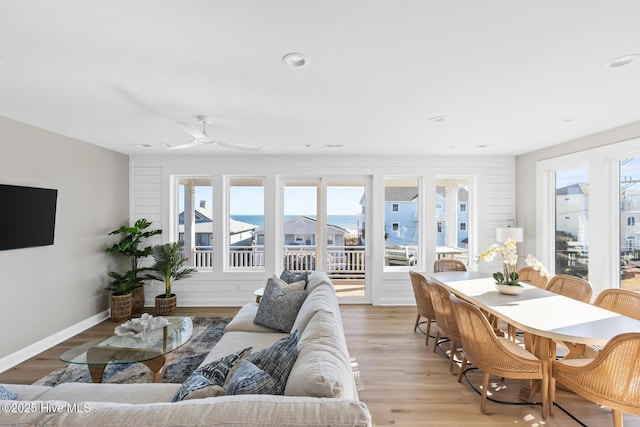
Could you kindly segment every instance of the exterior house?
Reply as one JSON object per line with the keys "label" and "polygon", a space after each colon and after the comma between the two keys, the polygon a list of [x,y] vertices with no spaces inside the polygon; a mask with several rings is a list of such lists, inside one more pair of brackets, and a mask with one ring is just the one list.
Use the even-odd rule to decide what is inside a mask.
{"label": "exterior house", "polygon": [[[457,189],[456,199],[457,207],[456,212],[455,247],[467,249],[468,245],[469,222],[468,224],[468,206],[469,192],[467,188],[462,187]],[[443,187],[439,187],[436,193],[436,213],[437,235],[437,246],[448,246],[447,237],[447,231],[450,233],[455,230],[447,230],[447,203]]]}
{"label": "exterior house", "polygon": [[[284,227],[285,246],[315,246],[316,242],[317,220],[308,216],[301,215],[285,220]],[[349,231],[339,226],[328,224],[326,232],[327,245],[332,246],[345,246],[345,236]],[[256,245],[264,245],[264,227],[254,229],[254,241]]]}
{"label": "exterior house", "polygon": [[390,186],[385,188],[385,240],[387,245],[417,245],[418,241],[418,187],[412,187]]}
{"label": "exterior house", "polygon": [[[212,249],[213,230],[212,211],[206,207],[206,201],[201,201],[198,207],[194,208],[195,222],[195,234],[194,247]],[[230,245],[237,246],[250,245],[252,240],[253,232],[258,226],[251,224],[231,219],[229,221],[229,233]],[[179,213],[179,241],[184,243],[184,212]]]}

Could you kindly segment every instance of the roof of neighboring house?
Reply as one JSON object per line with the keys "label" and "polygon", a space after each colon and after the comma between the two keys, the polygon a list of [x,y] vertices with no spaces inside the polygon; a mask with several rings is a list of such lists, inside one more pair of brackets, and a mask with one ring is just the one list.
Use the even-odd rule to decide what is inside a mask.
{"label": "roof of neighboring house", "polygon": [[418,197],[418,187],[385,187],[385,202],[406,201],[412,201]]}
{"label": "roof of neighboring house", "polygon": [[[314,218],[303,215],[299,215],[289,219],[285,221],[285,228],[288,224],[297,223],[301,220],[307,222],[311,222],[315,223],[318,221]],[[327,224],[330,230],[341,234],[345,234],[349,232],[349,231],[341,227],[335,225]],[[256,233],[260,234],[264,233],[264,227],[260,227],[255,230]],[[286,233],[289,230],[285,230]]]}
{"label": "roof of neighboring house", "polygon": [[[212,233],[212,212],[206,208],[196,207],[195,212],[196,221],[195,226],[195,233]],[[237,234],[253,230],[255,230],[259,226],[231,219],[230,218],[229,229],[231,235]],[[181,221],[185,213],[181,211],[180,216],[179,232],[184,232],[184,223]]]}
{"label": "roof of neighboring house", "polygon": [[565,195],[569,195],[588,194],[589,190],[589,184],[585,183],[576,183],[578,184],[573,184],[563,187],[556,189],[556,195],[558,196]]}

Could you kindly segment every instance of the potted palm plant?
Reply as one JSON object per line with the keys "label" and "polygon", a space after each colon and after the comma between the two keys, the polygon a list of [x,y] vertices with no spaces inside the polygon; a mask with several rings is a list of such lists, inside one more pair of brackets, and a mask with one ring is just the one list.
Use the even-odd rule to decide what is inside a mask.
{"label": "potted palm plant", "polygon": [[115,322],[122,322],[130,319],[132,315],[132,299],[133,285],[134,281],[129,273],[122,275],[116,272],[110,272],[109,275],[112,280],[107,287],[112,293],[111,296],[111,319]]}
{"label": "potted palm plant", "polygon": [[154,264],[149,269],[148,278],[164,282],[165,284],[165,293],[156,296],[155,301],[156,315],[170,315],[175,310],[177,303],[177,296],[171,292],[172,282],[186,278],[192,275],[196,270],[195,268],[185,267],[182,264],[189,259],[182,256],[181,245],[178,241],[153,247],[151,254],[154,260]]}
{"label": "potted palm plant", "polygon": [[[109,233],[109,235],[120,235],[121,239],[111,247],[107,248],[107,252],[118,253],[122,255],[126,258],[129,265],[129,270],[123,275],[115,274],[121,277],[127,278],[130,283],[132,296],[132,313],[141,313],[144,308],[144,290],[143,286],[145,277],[142,275],[146,268],[141,267],[142,260],[151,254],[152,246],[145,246],[148,239],[162,233],[161,229],[152,230],[148,230],[152,223],[142,218],[137,220],[133,226],[123,226]],[[110,275],[115,281],[115,276],[110,273]]]}

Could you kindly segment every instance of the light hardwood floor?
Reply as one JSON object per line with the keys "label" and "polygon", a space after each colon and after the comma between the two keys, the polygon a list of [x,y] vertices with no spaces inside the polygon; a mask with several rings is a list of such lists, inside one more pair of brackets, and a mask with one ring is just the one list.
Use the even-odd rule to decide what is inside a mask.
{"label": "light hardwood floor", "polygon": [[[369,407],[375,425],[423,426],[528,426],[532,427],[553,426],[577,426],[581,425],[557,408],[555,416],[542,420],[539,406],[526,404],[512,405],[487,402],[487,415],[480,414],[480,396],[465,383],[456,383],[457,369],[450,373],[447,360],[440,352],[432,353],[432,340],[425,346],[424,335],[412,331],[415,318],[415,307],[382,307],[366,305],[342,305],[341,309],[348,345],[357,379],[360,399]],[[0,382],[30,384],[63,364],[57,358],[65,349],[113,332],[114,322],[105,321],[15,367],[0,374]],[[610,411],[582,399],[568,392],[559,390],[556,401],[585,425],[592,426],[612,425]],[[492,378],[492,396],[499,400],[518,402],[517,397],[521,382]],[[233,316],[238,308],[194,308],[180,307],[176,314],[196,316]],[[625,427],[640,426],[640,416],[625,415]],[[478,373],[472,371],[468,375],[476,385],[480,380]]]}

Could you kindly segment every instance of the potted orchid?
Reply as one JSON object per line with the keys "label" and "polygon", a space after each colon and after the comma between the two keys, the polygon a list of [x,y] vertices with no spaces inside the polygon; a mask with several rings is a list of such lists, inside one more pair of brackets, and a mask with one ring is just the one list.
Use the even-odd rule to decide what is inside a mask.
{"label": "potted orchid", "polygon": [[[497,255],[501,255],[503,259],[503,270],[492,274],[499,291],[503,291],[503,286],[516,287],[522,289],[519,280],[517,269],[518,258],[516,241],[512,239],[508,239],[502,245],[494,244],[476,258],[476,262],[492,262]],[[548,271],[536,258],[529,254],[525,260],[526,264],[541,272],[542,276],[548,276]],[[504,292],[513,293],[520,291],[512,288]]]}

